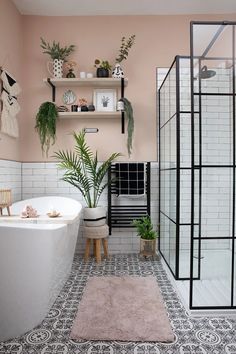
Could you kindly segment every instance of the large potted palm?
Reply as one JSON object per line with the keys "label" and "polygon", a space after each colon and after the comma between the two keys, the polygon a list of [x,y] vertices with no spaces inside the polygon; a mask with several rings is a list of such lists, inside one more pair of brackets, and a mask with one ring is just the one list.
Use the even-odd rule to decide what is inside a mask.
{"label": "large potted palm", "polygon": [[99,164],[98,159],[97,152],[93,153],[91,149],[87,144],[85,140],[85,132],[81,131],[77,135],[74,131],[73,136],[75,140],[75,144],[74,151],[65,151],[61,150],[55,153],[54,157],[59,160],[58,167],[66,171],[61,179],[67,182],[79,189],[84,199],[87,206],[84,210],[84,220],[86,226],[101,226],[105,224],[106,218],[106,213],[105,208],[98,205],[100,197],[102,193],[109,183],[108,181],[104,181],[105,176],[111,163],[121,155],[120,153],[114,153],[105,161]]}

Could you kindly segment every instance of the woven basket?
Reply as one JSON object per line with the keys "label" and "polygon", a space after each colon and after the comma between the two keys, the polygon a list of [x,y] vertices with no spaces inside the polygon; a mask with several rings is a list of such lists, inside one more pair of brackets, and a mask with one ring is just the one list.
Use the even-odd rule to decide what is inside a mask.
{"label": "woven basket", "polygon": [[0,189],[0,206],[1,212],[3,208],[8,208],[8,215],[9,213],[9,207],[12,203],[12,201],[11,190],[9,189]]}

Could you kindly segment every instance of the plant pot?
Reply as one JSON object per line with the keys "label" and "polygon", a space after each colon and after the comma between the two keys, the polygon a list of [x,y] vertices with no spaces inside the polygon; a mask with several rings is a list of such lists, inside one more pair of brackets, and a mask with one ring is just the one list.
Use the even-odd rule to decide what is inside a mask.
{"label": "plant pot", "polygon": [[106,220],[106,211],[104,207],[89,208],[87,207],[85,208],[84,209],[84,222],[85,226],[93,227],[102,226],[105,224]]}
{"label": "plant pot", "polygon": [[104,77],[109,77],[109,70],[107,69],[101,68],[97,68],[97,73],[96,71],[97,77],[101,77],[99,78]]}
{"label": "plant pot", "polygon": [[124,73],[119,63],[117,63],[116,62],[115,67],[112,72],[112,77],[115,78],[124,78]]}
{"label": "plant pot", "polygon": [[88,111],[88,107],[86,105],[82,105],[84,106],[81,106],[81,112],[85,112]]}
{"label": "plant pot", "polygon": [[91,105],[88,106],[88,111],[95,111],[95,106],[91,104]]}
{"label": "plant pot", "polygon": [[156,239],[150,239],[152,240],[146,239],[144,239],[140,238],[140,254],[144,256],[154,256],[156,253]]}
{"label": "plant pot", "polygon": [[[55,59],[52,61],[47,62],[47,68],[50,74],[55,78],[62,78],[63,76],[63,60],[57,59]],[[52,66],[52,72],[50,67],[50,66]]]}
{"label": "plant pot", "polygon": [[69,71],[66,76],[66,78],[75,78],[76,77],[73,71],[73,69],[69,69]]}

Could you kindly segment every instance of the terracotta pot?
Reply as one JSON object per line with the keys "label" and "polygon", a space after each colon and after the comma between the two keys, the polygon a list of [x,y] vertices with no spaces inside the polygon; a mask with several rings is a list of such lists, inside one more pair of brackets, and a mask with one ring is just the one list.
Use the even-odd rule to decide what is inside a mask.
{"label": "terracotta pot", "polygon": [[104,207],[89,208],[87,207],[85,208],[84,209],[84,222],[85,226],[92,226],[90,227],[103,226],[106,222],[106,211]]}

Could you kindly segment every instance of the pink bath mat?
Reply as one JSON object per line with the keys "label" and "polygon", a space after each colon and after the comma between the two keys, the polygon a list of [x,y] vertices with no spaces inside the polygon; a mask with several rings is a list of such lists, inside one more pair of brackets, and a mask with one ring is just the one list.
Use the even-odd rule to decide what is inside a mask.
{"label": "pink bath mat", "polygon": [[74,321],[70,338],[80,340],[105,340],[128,341],[137,341],[174,342],[174,336],[158,286],[154,277],[150,276],[146,277],[131,276],[113,277],[93,277],[89,279],[85,288],[82,299],[78,307],[78,311]]}

